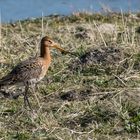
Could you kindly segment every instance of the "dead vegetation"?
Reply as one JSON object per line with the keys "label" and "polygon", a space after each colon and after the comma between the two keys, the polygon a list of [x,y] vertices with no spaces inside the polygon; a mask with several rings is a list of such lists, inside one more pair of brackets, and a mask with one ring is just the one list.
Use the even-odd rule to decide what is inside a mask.
{"label": "dead vegetation", "polygon": [[[133,18],[128,14],[124,15],[114,13],[107,15],[80,13],[66,17],[60,16],[44,17],[44,22],[40,19],[20,21],[15,23],[2,25],[1,34],[0,63],[0,77],[1,77],[11,70],[12,67],[22,60],[35,55],[38,55],[39,41],[43,35],[47,34],[51,36],[57,41],[66,49],[74,53],[75,54],[70,56],[52,52],[54,59],[48,73],[45,78],[38,86],[36,94],[38,98],[39,104],[33,94],[29,95],[34,111],[34,113],[24,109],[21,95],[17,100],[7,99],[1,96],[0,105],[1,103],[0,116],[0,139],[18,139],[22,140],[31,139],[46,139],[51,140],[64,139],[64,140],[71,139],[71,140],[82,139],[139,139],[140,121],[140,102],[139,104],[140,96],[139,84],[140,82],[140,47],[139,25],[140,26],[139,14],[137,18]],[[22,88],[17,86],[13,86],[6,90],[13,92],[20,92]]]}

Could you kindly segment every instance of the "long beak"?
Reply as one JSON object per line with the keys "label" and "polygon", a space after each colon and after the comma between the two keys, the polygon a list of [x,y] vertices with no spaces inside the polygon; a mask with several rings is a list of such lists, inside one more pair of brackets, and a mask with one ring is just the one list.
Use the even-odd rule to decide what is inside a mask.
{"label": "long beak", "polygon": [[62,54],[69,54],[73,56],[77,56],[75,57],[79,56],[74,52],[71,52],[67,51],[59,46],[56,42],[53,46],[55,48],[59,50],[59,52],[60,50]]}
{"label": "long beak", "polygon": [[57,44],[56,43],[52,46],[55,48],[59,50],[60,52],[65,54],[69,53],[71,53],[62,48]]}

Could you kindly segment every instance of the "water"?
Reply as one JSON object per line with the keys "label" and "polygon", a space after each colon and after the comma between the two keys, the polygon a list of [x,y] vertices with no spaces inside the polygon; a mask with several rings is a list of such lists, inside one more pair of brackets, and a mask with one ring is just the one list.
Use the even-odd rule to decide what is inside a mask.
{"label": "water", "polygon": [[33,17],[41,17],[43,12],[44,17],[45,16],[52,14],[58,14],[67,15],[72,13],[73,12],[87,10],[85,11],[101,12],[102,10],[102,6],[104,5],[108,7],[114,11],[118,11],[129,12],[127,11],[136,12],[140,12],[140,0],[0,0],[0,2],[1,18],[2,22],[9,22],[13,21],[20,20]]}

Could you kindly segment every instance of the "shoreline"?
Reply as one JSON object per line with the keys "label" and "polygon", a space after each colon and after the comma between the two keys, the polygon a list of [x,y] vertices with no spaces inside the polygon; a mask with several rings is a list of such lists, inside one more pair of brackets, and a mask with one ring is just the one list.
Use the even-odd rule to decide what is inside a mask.
{"label": "shoreline", "polygon": [[124,13],[118,12],[99,12],[93,13],[95,12],[90,12],[84,11],[86,12],[75,12],[68,15],[55,14],[51,14],[46,16],[40,17],[31,17],[23,19],[12,21],[12,20],[8,22],[3,22],[0,24],[12,24],[13,22],[13,24],[19,21],[22,22],[26,21],[39,20],[43,18],[47,18],[62,17],[60,18],[64,17],[62,18],[66,17],[65,18],[74,16],[75,15],[81,14],[90,15],[94,15],[92,16],[96,15],[94,16],[98,15],[102,16],[115,15],[113,16],[118,15],[122,15],[123,14],[125,16],[131,16],[132,15],[136,17],[140,17],[140,12],[130,12],[132,11],[128,12],[122,12]]}

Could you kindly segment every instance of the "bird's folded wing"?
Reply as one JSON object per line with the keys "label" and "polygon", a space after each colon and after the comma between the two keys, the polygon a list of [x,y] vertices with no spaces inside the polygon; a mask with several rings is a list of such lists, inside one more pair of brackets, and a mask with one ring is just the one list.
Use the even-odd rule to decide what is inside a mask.
{"label": "bird's folded wing", "polygon": [[40,76],[42,72],[42,65],[43,64],[39,63],[38,59],[30,59],[25,61],[24,61],[20,63],[16,66],[14,68],[11,72],[0,80],[0,86],[7,85],[16,84],[14,83],[29,81],[27,80],[38,78],[39,74]]}

